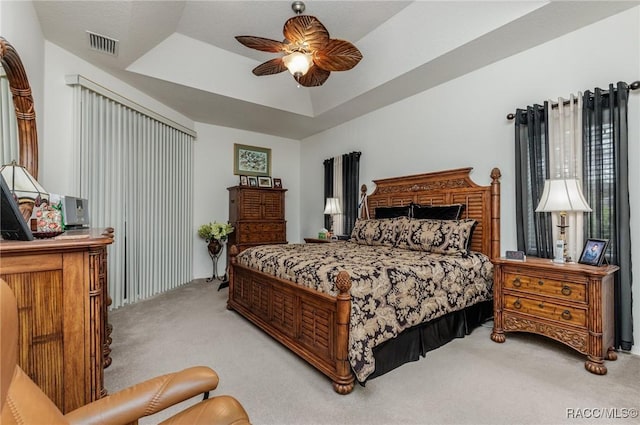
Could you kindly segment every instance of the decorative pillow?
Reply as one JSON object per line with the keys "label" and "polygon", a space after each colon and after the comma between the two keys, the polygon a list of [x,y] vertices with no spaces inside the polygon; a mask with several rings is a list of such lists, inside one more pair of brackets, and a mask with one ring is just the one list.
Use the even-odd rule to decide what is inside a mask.
{"label": "decorative pillow", "polygon": [[381,245],[393,247],[396,243],[400,233],[410,221],[408,217],[397,217],[399,218],[381,219],[363,219],[356,221],[351,236],[351,241],[359,244],[377,246]]}
{"label": "decorative pillow", "polygon": [[403,229],[399,236],[396,247],[410,250],[421,251],[443,254],[464,254],[468,252],[468,243],[476,221],[471,219],[459,220],[432,220],[428,219],[422,220],[412,219]]}
{"label": "decorative pillow", "polygon": [[375,219],[391,218],[402,217],[402,216],[409,217],[411,210],[410,204],[406,206],[380,207],[375,208]]}
{"label": "decorative pillow", "polygon": [[459,219],[464,208],[464,204],[438,205],[426,205],[412,204],[412,213],[411,217],[417,219],[426,219],[449,220],[455,220]]}

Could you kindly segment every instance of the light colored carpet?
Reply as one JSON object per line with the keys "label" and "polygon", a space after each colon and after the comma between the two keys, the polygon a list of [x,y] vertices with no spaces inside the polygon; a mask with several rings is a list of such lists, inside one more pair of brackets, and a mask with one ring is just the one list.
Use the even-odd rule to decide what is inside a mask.
{"label": "light colored carpet", "polygon": [[[583,368],[585,357],[563,345],[535,335],[508,334],[504,345],[490,341],[491,322],[486,324],[464,339],[458,339],[430,353],[420,361],[407,364],[362,386],[357,385],[351,395],[341,396],[334,392],[328,379],[236,313],[226,309],[227,289],[216,291],[218,284],[197,280],[178,289],[110,313],[110,322],[113,326],[112,365],[104,371],[106,388],[112,392],[161,374],[196,365],[210,365],[220,376],[220,386],[211,395],[230,394],[242,402],[254,425],[321,424],[567,424],[640,423],[637,413],[640,406],[640,357],[621,352],[617,361],[607,363],[608,375],[594,376]],[[142,420],[140,424],[154,424],[197,401],[192,399],[162,413]]]}

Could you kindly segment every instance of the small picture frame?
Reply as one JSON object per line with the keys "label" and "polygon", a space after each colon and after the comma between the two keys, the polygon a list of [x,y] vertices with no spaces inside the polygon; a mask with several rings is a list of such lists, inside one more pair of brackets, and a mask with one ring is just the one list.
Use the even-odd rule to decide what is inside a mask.
{"label": "small picture frame", "polygon": [[273,178],[273,187],[276,188],[282,188],[282,182],[281,178]]}
{"label": "small picture frame", "polygon": [[584,264],[595,266],[601,266],[604,260],[605,255],[609,240],[605,239],[600,239],[590,238],[586,240],[586,241],[578,262]]}
{"label": "small picture frame", "polygon": [[253,176],[249,176],[247,177],[248,181],[250,187],[256,187],[258,186],[258,182],[257,177]]}
{"label": "small picture frame", "polygon": [[269,188],[273,187],[272,186],[272,181],[271,177],[267,176],[259,176],[257,177],[258,181],[258,187]]}
{"label": "small picture frame", "polygon": [[248,180],[248,176],[244,175],[240,175],[240,186],[248,186],[249,184]]}

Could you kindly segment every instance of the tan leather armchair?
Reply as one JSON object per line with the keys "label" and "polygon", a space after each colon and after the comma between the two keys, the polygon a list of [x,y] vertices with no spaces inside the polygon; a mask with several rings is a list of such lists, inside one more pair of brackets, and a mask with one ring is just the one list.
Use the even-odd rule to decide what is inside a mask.
{"label": "tan leather armchair", "polygon": [[[219,380],[217,374],[208,367],[199,366],[155,378],[103,398],[63,415],[55,405],[17,364],[18,322],[16,300],[12,291],[4,281],[0,279],[0,425],[21,424],[55,425],[60,424],[95,424],[108,425],[137,423],[139,418],[151,415],[175,404],[216,388]],[[227,424],[242,425],[250,423],[246,412],[239,402],[230,396],[217,396],[200,402],[166,420],[160,424],[186,424],[190,425],[203,424]]]}

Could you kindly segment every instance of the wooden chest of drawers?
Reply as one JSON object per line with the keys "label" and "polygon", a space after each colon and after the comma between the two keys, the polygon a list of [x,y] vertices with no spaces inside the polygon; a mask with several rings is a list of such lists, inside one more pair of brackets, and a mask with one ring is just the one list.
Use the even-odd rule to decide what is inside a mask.
{"label": "wooden chest of drawers", "polygon": [[103,368],[111,364],[110,329],[107,320],[107,308],[109,303],[107,273],[107,246],[113,242],[113,228],[67,231],[64,236],[69,239],[40,239],[32,241],[0,241],[0,278],[6,281],[14,293],[18,303],[19,324],[18,363],[26,373],[56,405],[62,412],[67,413],[106,395]]}
{"label": "wooden chest of drawers", "polygon": [[252,246],[267,244],[287,243],[286,236],[285,205],[284,201],[286,189],[278,188],[258,188],[242,186],[229,187],[229,221],[235,229],[229,236],[229,247],[235,245],[239,252]]}
{"label": "wooden chest of drawers", "polygon": [[494,258],[494,327],[491,337],[494,342],[505,342],[505,332],[515,331],[530,332],[550,337],[571,347],[587,356],[586,369],[595,374],[606,374],[607,370],[603,359],[615,360],[617,356],[613,348],[614,328],[613,302],[614,278],[617,266],[596,267],[574,263],[556,264],[550,260],[528,257],[526,261],[520,262]]}

